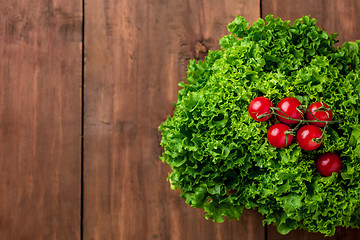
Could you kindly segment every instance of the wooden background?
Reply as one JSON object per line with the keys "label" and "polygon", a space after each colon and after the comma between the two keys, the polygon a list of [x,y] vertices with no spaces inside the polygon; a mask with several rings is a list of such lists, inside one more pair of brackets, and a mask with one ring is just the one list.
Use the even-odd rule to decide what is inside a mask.
{"label": "wooden background", "polygon": [[[218,39],[227,33],[226,25],[238,15],[243,15],[250,23],[271,13],[284,19],[292,20],[309,14],[319,20],[318,25],[329,32],[338,32],[340,42],[360,40],[360,2],[356,0],[172,0],[42,0],[35,1],[17,0],[10,1],[0,0],[0,240],[64,239],[69,240],[144,240],[151,239],[170,240],[285,239],[323,239],[323,235],[297,230],[285,236],[278,234],[273,226],[263,227],[261,215],[254,211],[245,211],[240,221],[234,221],[217,224],[205,220],[203,211],[189,207],[179,196],[179,191],[172,191],[166,178],[170,168],[158,159],[162,150],[159,145],[160,137],[157,127],[172,112],[178,89],[177,85],[186,74],[186,67],[190,59],[202,59],[209,49],[218,49]],[[352,240],[359,238],[360,230],[339,228],[332,239]]]}

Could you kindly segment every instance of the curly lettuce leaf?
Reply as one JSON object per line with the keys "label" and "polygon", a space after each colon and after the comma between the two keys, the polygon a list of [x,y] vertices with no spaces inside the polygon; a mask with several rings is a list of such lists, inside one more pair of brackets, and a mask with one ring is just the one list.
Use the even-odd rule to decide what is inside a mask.
{"label": "curly lettuce leaf", "polygon": [[[285,234],[292,230],[299,228],[332,236],[337,226],[358,227],[360,222],[360,106],[359,102],[360,88],[359,41],[345,43],[340,47],[335,47],[336,34],[328,34],[316,26],[316,19],[312,19],[308,16],[298,19],[292,24],[270,15],[264,19],[260,19],[251,26],[244,18],[238,17],[227,26],[231,34],[220,39],[221,50],[210,51],[204,61],[190,60],[186,81],[179,84],[182,88],[179,92],[174,114],[161,124],[159,129],[162,133],[161,145],[165,147],[161,160],[168,163],[173,169],[168,178],[173,189],[181,189],[186,203],[194,207],[203,208],[206,213],[205,217],[216,222],[223,222],[225,216],[229,219],[240,219],[243,208],[256,209],[264,216],[264,224],[274,224],[280,233]],[[258,96],[266,96],[275,103],[285,97],[297,97],[305,106],[317,101],[324,101],[342,121],[327,128],[324,142],[321,147],[314,151],[304,151],[295,142],[285,149],[276,149],[267,142],[266,135],[268,127],[278,121],[274,118],[267,122],[257,122],[252,120],[247,111],[250,100]],[[315,160],[323,152],[336,152],[342,159],[342,171],[329,177],[323,177],[316,171]]]}

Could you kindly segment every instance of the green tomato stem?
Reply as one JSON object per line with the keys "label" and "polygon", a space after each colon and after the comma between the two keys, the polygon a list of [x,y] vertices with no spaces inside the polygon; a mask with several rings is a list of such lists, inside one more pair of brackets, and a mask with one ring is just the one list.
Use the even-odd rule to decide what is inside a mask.
{"label": "green tomato stem", "polygon": [[327,128],[328,124],[327,123],[322,131],[322,135],[318,138],[316,138],[315,137],[314,142],[318,143],[322,142],[322,141],[324,137],[326,128]]}
{"label": "green tomato stem", "polygon": [[[340,123],[341,121],[342,120],[337,120],[327,121],[321,120],[315,117],[314,114],[309,111],[305,108],[301,108],[306,110],[307,111],[316,119],[314,120],[296,119],[292,118],[287,114],[280,109],[276,107],[271,107],[272,113],[266,115],[268,115],[273,114],[281,117],[286,119],[296,121],[300,123],[304,123],[319,122],[329,124],[336,123]],[[275,111],[278,111],[287,116],[284,116],[279,114]]]}

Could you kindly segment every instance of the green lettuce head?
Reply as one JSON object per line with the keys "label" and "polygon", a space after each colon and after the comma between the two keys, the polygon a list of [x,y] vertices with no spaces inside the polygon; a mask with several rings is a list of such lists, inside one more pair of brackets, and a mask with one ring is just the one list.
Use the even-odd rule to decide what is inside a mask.
{"label": "green lettuce head", "polygon": [[[244,208],[255,209],[264,215],[264,224],[274,223],[280,233],[285,234],[299,227],[308,231],[324,233],[328,236],[334,235],[336,226],[358,227],[360,222],[360,125],[359,121],[360,107],[359,101],[360,89],[359,41],[345,43],[340,47],[334,47],[336,34],[328,34],[316,26],[316,20],[306,16],[297,20],[292,24],[270,15],[264,19],[260,19],[251,26],[242,17],[238,17],[227,26],[231,33],[220,40],[221,50],[210,51],[204,61],[189,61],[186,83],[179,84],[182,88],[179,92],[174,115],[161,124],[159,129],[162,133],[161,145],[165,147],[161,160],[167,162],[173,168],[168,178],[173,189],[181,189],[186,203],[194,207],[203,208],[206,213],[205,217],[216,222],[224,222],[224,215],[229,219],[239,219]],[[286,148],[275,148],[268,143],[266,136],[268,128],[278,121],[274,116],[268,122],[257,122],[252,119],[247,111],[250,101],[259,96],[264,96],[276,103],[285,97],[295,97],[304,105],[309,105],[313,102],[322,101],[326,102],[341,121],[326,128],[323,145],[314,151],[304,151],[294,142]],[[322,177],[316,169],[315,162],[319,155],[325,152],[335,152],[342,160],[342,170],[329,177]]]}

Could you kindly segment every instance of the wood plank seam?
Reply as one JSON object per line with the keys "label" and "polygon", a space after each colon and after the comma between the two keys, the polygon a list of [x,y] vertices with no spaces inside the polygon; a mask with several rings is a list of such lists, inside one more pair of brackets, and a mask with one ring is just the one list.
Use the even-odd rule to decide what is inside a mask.
{"label": "wood plank seam", "polygon": [[81,48],[82,54],[82,63],[81,72],[82,70],[81,76],[82,80],[81,81],[81,171],[81,176],[80,185],[81,190],[80,203],[80,239],[83,240],[84,238],[84,183],[84,127],[85,121],[84,123],[85,103],[85,94],[84,96],[85,90],[85,0],[81,0],[82,10],[82,44]]}

